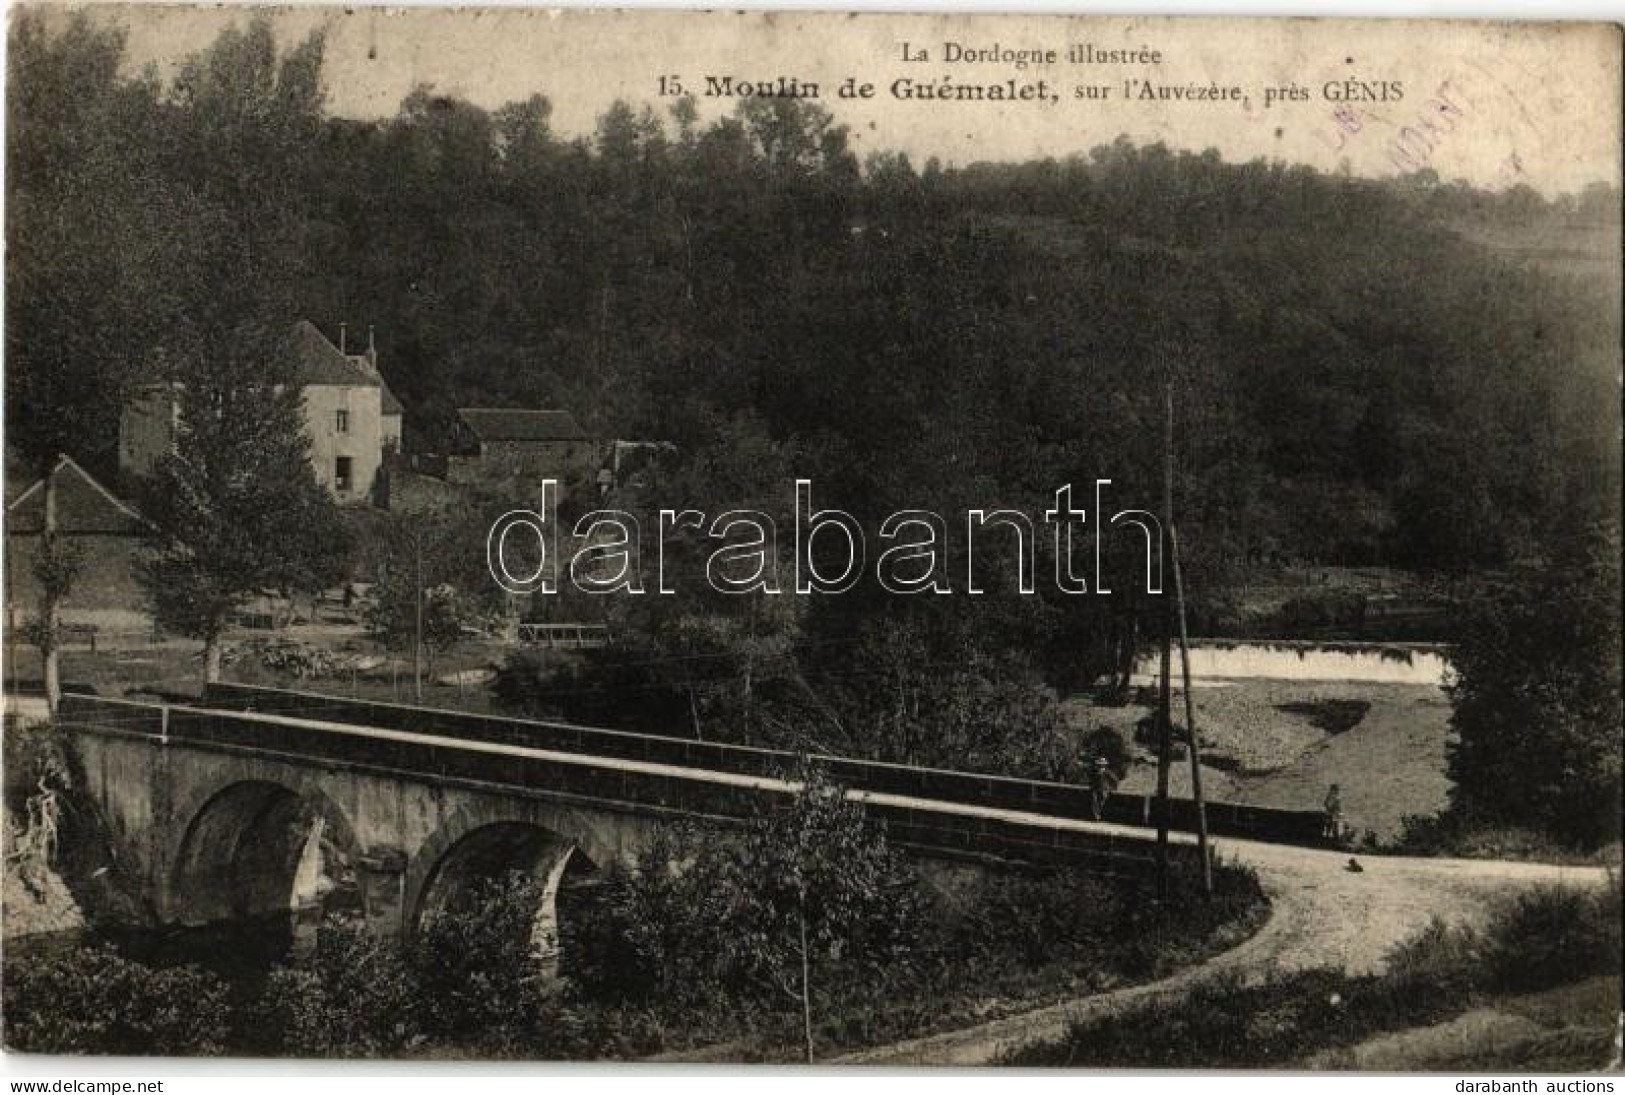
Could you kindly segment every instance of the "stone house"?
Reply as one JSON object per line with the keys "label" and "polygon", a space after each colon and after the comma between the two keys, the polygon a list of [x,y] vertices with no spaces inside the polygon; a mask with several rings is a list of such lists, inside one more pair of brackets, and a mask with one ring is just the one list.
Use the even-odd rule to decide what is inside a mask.
{"label": "stone house", "polygon": [[[384,467],[386,453],[400,450],[403,409],[379,373],[375,344],[370,331],[366,353],[348,354],[342,327],[337,347],[306,319],[295,325],[290,347],[303,396],[305,431],[310,444],[309,455],[315,477],[342,504],[387,498]],[[179,423],[179,402],[174,385],[153,385],[141,390],[124,409],[120,427],[119,460],[121,473],[138,476],[146,474],[172,448]]]}
{"label": "stone house", "polygon": [[554,479],[567,491],[572,484],[594,483],[603,458],[602,445],[581,428],[570,412],[561,410],[478,408],[459,408],[453,426],[453,447],[447,463],[447,479],[454,484],[493,487],[537,484],[544,478]]}

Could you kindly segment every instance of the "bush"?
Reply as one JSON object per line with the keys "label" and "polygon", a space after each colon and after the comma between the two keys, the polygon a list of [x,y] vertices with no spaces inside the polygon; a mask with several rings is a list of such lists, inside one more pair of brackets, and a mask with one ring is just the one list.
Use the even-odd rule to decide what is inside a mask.
{"label": "bush", "polygon": [[290,964],[273,968],[258,999],[250,1006],[243,1034],[250,1047],[269,1053],[303,1056],[381,1056],[394,1054],[423,1043],[426,1005],[398,948],[369,934],[360,920],[331,916],[319,926],[313,949]]}
{"label": "bush", "polygon": [[921,917],[916,875],[887,844],[882,833],[815,768],[798,774],[803,790],[781,810],[755,819],[742,834],[691,831],[663,837],[631,867],[614,867],[596,890],[591,909],[582,910],[566,951],[572,975],[596,1000],[615,1006],[644,1005],[667,1017],[707,1022],[710,1037],[762,1019],[777,1023],[794,1007],[817,1008],[855,983],[869,982],[907,964],[910,937]]}
{"label": "bush", "polygon": [[1599,536],[1571,558],[1554,560],[1536,572],[1483,588],[1464,607],[1460,639],[1451,656],[1457,679],[1449,686],[1456,742],[1449,752],[1449,774],[1455,782],[1451,810],[1473,825],[1528,827],[1577,847],[1590,848],[1620,838],[1622,761],[1625,751],[1621,696],[1620,547],[1617,532]]}
{"label": "bush", "polygon": [[179,1056],[222,1053],[227,1040],[229,1015],[228,988],[219,978],[193,966],[157,969],[120,957],[110,947],[94,946],[47,955],[8,956],[4,968],[5,1041],[9,1049],[35,1053]]}
{"label": "bush", "polygon": [[1602,890],[1544,887],[1520,893],[1499,905],[1485,931],[1482,955],[1487,986],[1499,991],[1530,992],[1603,974],[1621,975],[1621,891],[1617,874]]}
{"label": "bush", "polygon": [[1484,859],[1501,859],[1551,863],[1619,866],[1622,860],[1619,842],[1582,850],[1560,840],[1548,832],[1523,826],[1475,823],[1453,808],[1438,815],[1409,815],[1404,818],[1399,836],[1385,842],[1372,837],[1366,841],[1366,850],[1375,853]]}
{"label": "bush", "polygon": [[432,1014],[428,1028],[436,1040],[500,1056],[570,1057],[583,1054],[582,1023],[571,1004],[571,984],[544,970],[533,949],[533,927],[542,896],[540,882],[521,871],[486,881],[472,888],[460,903],[425,917],[408,959],[419,994]]}
{"label": "bush", "polygon": [[1110,726],[1101,726],[1085,734],[1081,741],[1079,751],[1084,761],[1083,776],[1092,773],[1094,757],[1104,757],[1108,768],[1115,778],[1120,781],[1125,778],[1134,758],[1128,744],[1120,732]]}
{"label": "bush", "polygon": [[[1239,975],[1214,978],[1171,1006],[1142,1008],[1117,1017],[1075,1025],[1061,1042],[1019,1050],[1001,1064],[1131,1067],[1251,1068],[1297,1064],[1316,1051],[1352,1045],[1379,1033],[1436,1023],[1478,1005],[1487,994],[1527,993],[1598,976],[1619,977],[1621,896],[1617,877],[1603,890],[1543,888],[1522,892],[1499,905],[1483,930],[1448,926],[1437,920],[1389,954],[1384,975],[1356,977],[1327,967],[1278,976],[1258,985],[1245,984]],[[1569,1053],[1574,1060],[1596,1061],[1598,1054]],[[1586,1053],[1591,1051],[1591,1033],[1579,1032]]]}

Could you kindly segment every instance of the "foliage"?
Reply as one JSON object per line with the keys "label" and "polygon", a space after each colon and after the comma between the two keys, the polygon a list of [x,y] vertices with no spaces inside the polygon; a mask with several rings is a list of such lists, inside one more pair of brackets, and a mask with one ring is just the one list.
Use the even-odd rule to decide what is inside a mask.
{"label": "foliage", "polygon": [[223,1053],[228,1031],[228,989],[218,978],[194,967],[157,969],[123,958],[104,945],[49,953],[6,956],[4,977],[7,1048],[36,1053],[83,1053],[172,1056]]}
{"label": "foliage", "polygon": [[1451,656],[1456,676],[1448,688],[1453,706],[1452,725],[1459,739],[1449,753],[1449,770],[1454,783],[1451,810],[1473,824],[1519,825],[1550,833],[1560,841],[1589,847],[1619,838],[1621,766],[1625,748],[1621,694],[1620,549],[1617,530],[1592,536],[1547,565],[1486,587],[1465,605],[1460,639]]}
{"label": "foliage", "polygon": [[249,1010],[249,1021],[243,1024],[244,1033],[257,1051],[302,1056],[394,1056],[422,1045],[433,1011],[414,978],[414,973],[397,947],[368,933],[360,921],[330,917],[319,926],[314,947],[289,965],[274,968]]}
{"label": "foliage", "polygon": [[267,670],[299,679],[336,677],[348,671],[354,661],[326,647],[289,640],[256,638],[244,644],[248,652]]}
{"label": "foliage", "polygon": [[[135,385],[187,377],[203,361],[259,378],[269,357],[257,333],[307,315],[330,329],[346,316],[376,323],[387,378],[409,407],[409,441],[443,452],[455,406],[568,406],[596,436],[660,439],[677,453],[634,510],[677,501],[712,513],[748,504],[779,516],[785,500],[761,488],[792,469],[866,524],[898,509],[1043,508],[1059,484],[1111,477],[1109,504],[1140,505],[1155,497],[1162,385],[1179,388],[1177,504],[1190,588],[1207,594],[1259,556],[1464,572],[1547,552],[1556,517],[1618,514],[1618,292],[1595,277],[1559,278],[1474,241],[1476,229],[1528,223],[1591,235],[1617,231],[1617,197],[1605,185],[1556,199],[1417,178],[1381,182],[1122,139],[1055,160],[945,168],[878,149],[861,168],[840,117],[808,101],[742,102],[733,114],[701,123],[695,103],[610,105],[585,139],[555,132],[545,94],[489,110],[420,86],[387,119],[355,120],[324,113],[320,35],[279,52],[268,21],[230,30],[170,78],[125,75],[123,37],[90,18],[21,14],[8,64],[7,427],[29,455],[69,450],[98,474],[113,471],[117,413]],[[658,677],[706,737],[807,731],[809,720],[781,718],[776,691],[821,708],[832,681],[869,671],[853,645],[894,613],[946,634],[954,604],[899,604],[872,591],[800,605],[793,620],[768,620],[763,605],[688,605],[642,627],[633,649],[662,658]],[[929,646],[952,665],[967,642],[999,677],[1002,650],[1034,650],[1046,685],[1072,687],[1117,664],[1116,648],[1150,606],[1133,598],[1025,597],[992,587],[978,603],[984,630]],[[1129,559],[1107,544],[1108,583],[1126,589]],[[1353,604],[1297,605],[1293,615],[1344,619]],[[219,591],[199,590],[180,614],[210,616]],[[1011,560],[991,545],[975,563],[992,573]],[[679,621],[732,618],[718,635]],[[1036,548],[1038,573],[1053,573],[1054,548]],[[957,580],[972,562],[958,550],[946,563]]]}
{"label": "foliage", "polygon": [[1294,1067],[1315,1051],[1351,1045],[1380,1033],[1443,1021],[1498,994],[1525,993],[1596,976],[1620,976],[1620,900],[1617,876],[1604,889],[1544,888],[1518,893],[1498,906],[1483,930],[1433,923],[1389,954],[1385,974],[1356,976],[1326,967],[1281,975],[1250,985],[1238,975],[1216,977],[1196,986],[1185,998],[1169,1006],[1138,1009],[1121,1016],[1075,1025],[1063,1041],[1015,1052],[1003,1063],[1108,1067],[1219,1068]]}
{"label": "foliage", "polygon": [[218,673],[218,640],[230,614],[260,589],[311,593],[344,572],[346,548],[331,500],[311,473],[291,341],[300,282],[313,257],[299,211],[288,201],[321,123],[321,39],[319,34],[280,57],[268,21],[258,20],[242,31],[232,29],[184,66],[166,101],[149,103],[151,126],[175,131],[163,147],[172,160],[153,169],[176,176],[160,231],[168,251],[164,286],[136,297],[165,320],[161,334],[125,350],[140,372],[129,379],[159,384],[177,403],[175,444],[139,489],[139,507],[151,524],[151,555],[138,569],[161,627],[205,641],[210,679]]}
{"label": "foliage", "polygon": [[623,619],[616,627],[614,647],[570,657],[524,649],[509,656],[493,685],[499,704],[515,713],[672,734],[687,730],[705,739],[954,769],[1046,778],[1064,777],[1077,763],[1054,692],[1009,650],[995,654],[974,633],[969,620],[917,619],[901,613],[857,625],[856,639],[794,642],[798,624],[762,616],[666,616],[644,624]]}
{"label": "foliage", "polygon": [[355,534],[366,545],[364,563],[376,578],[362,612],[371,635],[393,649],[410,649],[418,632],[420,595],[423,644],[430,658],[453,647],[466,628],[485,625],[500,606],[500,593],[486,570],[485,524],[477,506],[470,504],[408,514],[370,515],[369,526]]}
{"label": "foliage", "polygon": [[1615,842],[1580,851],[1548,832],[1520,826],[1477,823],[1465,818],[1459,811],[1447,810],[1437,815],[1409,815],[1404,818],[1401,833],[1390,841],[1380,841],[1368,836],[1366,850],[1379,853],[1432,857],[1509,860],[1582,865],[1615,865],[1621,862],[1621,845]]}
{"label": "foliage", "polygon": [[546,973],[534,952],[533,927],[542,895],[540,882],[517,871],[505,877],[486,880],[469,891],[457,905],[427,915],[409,952],[417,989],[432,1009],[434,1034],[447,1043],[475,1049],[485,1054],[568,1057],[586,1052],[581,1035],[582,1022],[570,1004],[571,985]]}
{"label": "foliage", "polygon": [[[315,947],[271,971],[241,1030],[257,1051],[312,1056],[395,1056],[423,1052],[474,1052],[483,1056],[576,1057],[593,1055],[597,1039],[611,1039],[603,1028],[589,1029],[573,1009],[571,984],[546,973],[532,950],[532,926],[541,894],[536,880],[517,874],[478,885],[455,906],[427,915],[416,936],[404,945],[371,935],[358,919],[329,917],[319,926]],[[636,1036],[635,1021],[623,1035]]]}
{"label": "foliage", "polygon": [[648,999],[668,1008],[759,1007],[782,1012],[789,1004],[811,1015],[820,998],[839,991],[839,982],[856,976],[871,979],[903,962],[921,904],[913,874],[864,817],[862,810],[815,769],[806,769],[794,799],[782,809],[754,821],[739,839],[667,839],[657,843],[632,870],[614,870],[604,883],[588,921],[572,938],[573,972],[583,991],[608,994],[608,999]]}
{"label": "foliage", "polygon": [[38,618],[31,619],[27,626],[29,641],[45,655],[52,653],[60,644],[60,625],[57,619],[57,609],[67,597],[83,566],[84,550],[80,545],[57,532],[49,531],[40,537],[39,549],[32,563],[35,578],[40,587],[42,610]]}
{"label": "foliage", "polygon": [[1120,731],[1108,726],[1100,726],[1084,735],[1080,745],[1079,752],[1083,763],[1077,775],[1080,777],[1092,771],[1094,758],[1104,758],[1108,769],[1117,781],[1124,779],[1135,756]]}
{"label": "foliage", "polygon": [[199,378],[180,394],[181,418],[175,450],[160,461],[141,490],[142,510],[152,523],[151,554],[137,570],[161,627],[205,641],[210,649],[216,648],[231,614],[263,588],[285,593],[317,591],[339,578],[345,568],[343,539],[332,501],[316,481],[307,462],[296,397],[266,387],[245,388],[230,380],[215,388]]}
{"label": "foliage", "polygon": [[1615,871],[1608,885],[1592,890],[1548,886],[1516,894],[1499,905],[1477,943],[1485,976],[1491,989],[1509,992],[1529,992],[1610,972],[1620,975],[1622,918],[1620,876]]}

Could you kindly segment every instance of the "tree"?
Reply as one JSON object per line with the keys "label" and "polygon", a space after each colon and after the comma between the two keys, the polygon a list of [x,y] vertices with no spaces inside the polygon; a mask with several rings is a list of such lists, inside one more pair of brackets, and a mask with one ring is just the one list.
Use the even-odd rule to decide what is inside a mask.
{"label": "tree", "polygon": [[488,527],[469,506],[446,506],[416,514],[393,515],[376,525],[374,550],[377,578],[365,616],[369,630],[377,640],[392,649],[422,651],[432,675],[435,655],[451,648],[467,628],[487,622],[501,607],[500,592],[485,567],[485,531]]}
{"label": "tree", "polygon": [[421,995],[433,1003],[434,1026],[444,1040],[488,1053],[569,1058],[582,1052],[578,1018],[570,1005],[571,985],[548,971],[537,956],[535,937],[537,910],[543,898],[542,882],[531,873],[517,871],[480,881],[447,906],[427,913],[409,953]]}
{"label": "tree", "polygon": [[64,453],[75,453],[93,469],[110,470],[122,398],[165,321],[160,279],[170,247],[146,213],[167,203],[149,176],[153,141],[143,142],[158,106],[152,85],[119,79],[125,38],[79,13],[53,36],[40,12],[26,12],[18,16],[7,62],[13,92],[7,95],[8,243],[5,328],[7,441],[42,480],[44,518],[36,574],[43,592],[32,635],[41,655],[47,700],[53,712],[59,699],[59,612],[72,590],[79,568],[75,547],[57,534],[57,483],[53,473]]}
{"label": "tree", "polygon": [[182,179],[166,230],[177,257],[164,282],[171,323],[154,349],[149,369],[174,400],[177,425],[175,446],[140,487],[152,551],[137,567],[160,625],[204,642],[204,679],[218,680],[222,637],[230,615],[257,592],[312,593],[340,578],[346,566],[346,548],[333,502],[314,480],[303,430],[301,380],[291,342],[300,291],[313,257],[296,198],[306,184],[309,149],[322,124],[321,35],[314,35],[279,59],[269,20],[258,19],[242,30],[227,29],[211,47],[183,64],[168,101],[168,167]]}
{"label": "tree", "polygon": [[630,869],[614,869],[597,890],[596,904],[564,951],[585,992],[613,992],[646,1004],[705,1009],[723,1003],[797,1009],[804,1055],[809,1062],[815,1057],[814,1017],[821,977],[831,983],[899,968],[923,911],[915,874],[856,803],[810,763],[795,775],[796,790],[777,810],[754,819],[742,836],[698,830],[662,838]]}
{"label": "tree", "polygon": [[1526,826],[1586,847],[1619,838],[1621,762],[1625,741],[1621,718],[1620,540],[1616,529],[1595,533],[1569,557],[1482,588],[1466,605],[1460,638],[1451,655],[1456,678],[1449,688],[1457,740],[1449,752],[1449,773],[1455,782],[1451,810],[1463,820],[1481,824]]}
{"label": "tree", "polygon": [[843,789],[810,764],[800,772],[798,790],[788,808],[760,820],[737,848],[733,865],[742,926],[754,945],[753,963],[763,976],[800,1005],[806,1061],[815,1060],[813,1017],[816,974],[825,963],[873,966],[902,955],[909,925],[914,919],[914,876],[878,830],[867,823],[862,806],[846,798]]}
{"label": "tree", "polygon": [[29,631],[33,644],[41,653],[44,687],[49,709],[54,715],[61,695],[59,647],[61,643],[60,610],[82,569],[84,558],[82,549],[58,531],[56,520],[56,490],[54,470],[47,473],[43,488],[45,517],[37,555],[32,561],[32,569],[40,590],[40,605],[37,617],[30,622]]}
{"label": "tree", "polygon": [[[176,390],[178,422],[175,446],[142,485],[142,509],[152,525],[148,537],[151,554],[139,563],[137,576],[148,592],[159,625],[204,643],[204,680],[219,680],[222,638],[232,614],[256,593],[312,594],[340,579],[347,565],[345,539],[333,501],[314,478],[302,429],[301,397],[297,389],[254,379],[238,381],[233,373],[210,376],[200,368],[194,381]],[[264,360],[279,360],[274,347]]]}

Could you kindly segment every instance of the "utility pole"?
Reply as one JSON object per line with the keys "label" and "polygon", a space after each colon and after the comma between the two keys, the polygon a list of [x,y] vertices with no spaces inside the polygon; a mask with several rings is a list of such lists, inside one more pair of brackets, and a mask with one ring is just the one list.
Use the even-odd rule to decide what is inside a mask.
{"label": "utility pole", "polygon": [[1171,552],[1182,664],[1184,699],[1189,737],[1192,788],[1197,818],[1198,840],[1204,896],[1211,897],[1213,892],[1211,863],[1199,751],[1199,736],[1195,721],[1190,666],[1189,643],[1179,545],[1175,527],[1170,521],[1168,532]]}
{"label": "utility pole", "polygon": [[423,595],[422,546],[422,529],[414,531],[415,577],[414,675],[414,694],[416,703],[421,704],[423,700],[422,662],[423,658]]}
{"label": "utility pole", "polygon": [[[1168,854],[1170,815],[1169,788],[1171,760],[1171,665],[1173,622],[1173,605],[1165,590],[1161,654],[1161,678],[1157,720],[1158,738],[1157,813],[1157,887],[1159,900],[1166,900],[1168,893]],[[1165,384],[1165,411],[1162,522],[1163,520],[1162,553],[1166,559],[1170,542],[1168,531],[1171,527],[1173,467],[1172,446],[1173,412],[1172,383]]]}

